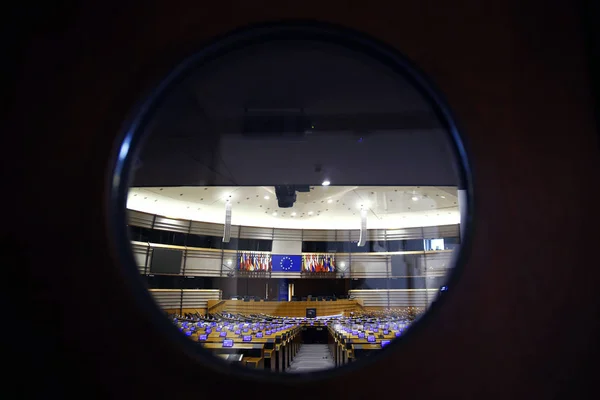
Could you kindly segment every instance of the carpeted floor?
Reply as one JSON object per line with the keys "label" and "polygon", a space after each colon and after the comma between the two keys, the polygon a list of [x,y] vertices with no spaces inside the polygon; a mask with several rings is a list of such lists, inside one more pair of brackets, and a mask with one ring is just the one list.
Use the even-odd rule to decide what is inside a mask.
{"label": "carpeted floor", "polygon": [[332,368],[334,367],[334,363],[328,347],[326,344],[303,344],[290,366],[286,371],[292,373],[301,372],[308,372]]}

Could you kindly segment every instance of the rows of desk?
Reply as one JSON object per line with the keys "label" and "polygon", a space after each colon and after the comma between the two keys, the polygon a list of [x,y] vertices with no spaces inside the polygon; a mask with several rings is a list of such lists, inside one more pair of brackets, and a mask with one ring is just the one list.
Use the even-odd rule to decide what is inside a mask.
{"label": "rows of desk", "polygon": [[[253,368],[269,370],[275,372],[283,372],[289,367],[301,344],[300,334],[301,327],[297,325],[292,325],[285,328],[276,329],[249,329],[236,335],[235,330],[223,329],[218,329],[214,326],[197,326],[187,328],[181,329],[191,340],[199,344],[204,348],[210,350],[213,354],[229,361]],[[232,347],[224,347],[223,342],[226,338],[233,341]],[[244,335],[253,337],[250,342],[243,342]],[[262,333],[262,337],[255,337],[258,332]],[[221,336],[221,332],[225,332],[226,336]],[[242,357],[231,357],[234,355],[241,355]],[[206,329],[210,329],[209,334]]]}
{"label": "rows of desk", "polygon": [[[329,341],[328,346],[333,356],[336,367],[341,366],[371,355],[382,349],[382,342],[387,341],[391,341],[398,337],[403,332],[400,330],[388,330],[387,335],[380,332],[376,332],[369,330],[364,331],[365,337],[363,338],[354,333],[341,330],[337,330],[332,326],[328,326],[329,336]],[[375,337],[375,342],[369,342],[367,338],[369,334]]]}
{"label": "rows of desk", "polygon": [[[334,317],[330,319],[302,319],[296,318],[259,321],[189,321],[180,320],[176,324],[190,339],[222,358],[249,367],[283,373],[291,364],[302,344],[302,337],[301,333],[303,329],[326,329],[328,334],[328,345],[336,366],[341,366],[359,359],[373,354],[387,343],[401,335],[408,325],[404,322],[391,321],[384,324],[379,321],[371,322],[345,318]],[[230,346],[223,346],[226,340]],[[250,341],[244,341],[245,335]],[[372,341],[367,340],[371,334]],[[357,329],[350,329],[352,325]]]}

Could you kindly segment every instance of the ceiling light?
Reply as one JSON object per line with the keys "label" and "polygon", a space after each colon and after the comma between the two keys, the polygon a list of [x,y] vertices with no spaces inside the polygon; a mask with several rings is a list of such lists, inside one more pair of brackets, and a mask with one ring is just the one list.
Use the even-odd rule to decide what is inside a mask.
{"label": "ceiling light", "polygon": [[296,212],[292,212],[291,214],[292,216],[296,216]]}
{"label": "ceiling light", "polygon": [[331,203],[334,201],[331,199],[330,199],[326,202]]}
{"label": "ceiling light", "polygon": [[445,196],[441,195],[443,196],[439,196],[443,199],[445,199]]}
{"label": "ceiling light", "polygon": [[269,195],[265,196],[264,197],[265,200],[269,200],[271,198],[268,196]]}
{"label": "ceiling light", "polygon": [[277,212],[273,212],[272,214],[273,216],[277,216]]}
{"label": "ceiling light", "polygon": [[331,182],[329,180],[325,180],[322,182],[322,186],[329,186]]}
{"label": "ceiling light", "polygon": [[313,213],[314,212],[310,211],[309,210],[308,215],[312,215]]}
{"label": "ceiling light", "polygon": [[413,201],[417,201],[420,199],[416,196],[413,196],[412,199]]}
{"label": "ceiling light", "polygon": [[345,262],[341,262],[340,266],[341,264],[341,267],[345,267]]}

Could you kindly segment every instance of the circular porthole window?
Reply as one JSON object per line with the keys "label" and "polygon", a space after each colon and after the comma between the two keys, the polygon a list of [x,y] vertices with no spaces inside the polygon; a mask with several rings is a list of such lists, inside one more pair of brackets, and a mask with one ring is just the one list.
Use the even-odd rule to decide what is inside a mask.
{"label": "circular porthole window", "polygon": [[420,73],[395,52],[356,33],[319,26],[292,25],[260,26],[226,36],[181,63],[138,108],[119,145],[113,179],[113,211],[117,222],[115,238],[126,240],[131,251],[124,259],[133,262],[148,291],[173,331],[178,330],[187,343],[220,360],[255,370],[291,374],[310,373],[360,363],[362,359],[392,350],[439,297],[452,292],[453,274],[470,213],[468,168],[461,142],[447,109]]}

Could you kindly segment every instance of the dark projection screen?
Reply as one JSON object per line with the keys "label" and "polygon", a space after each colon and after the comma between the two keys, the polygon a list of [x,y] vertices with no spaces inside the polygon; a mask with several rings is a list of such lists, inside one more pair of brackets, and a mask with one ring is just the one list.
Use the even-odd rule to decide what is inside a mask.
{"label": "dark projection screen", "polygon": [[180,274],[182,261],[182,251],[176,250],[158,248],[154,248],[150,268],[150,273],[155,274]]}

